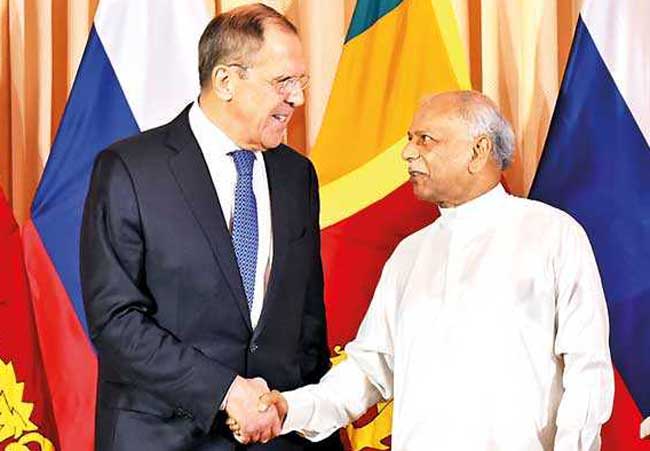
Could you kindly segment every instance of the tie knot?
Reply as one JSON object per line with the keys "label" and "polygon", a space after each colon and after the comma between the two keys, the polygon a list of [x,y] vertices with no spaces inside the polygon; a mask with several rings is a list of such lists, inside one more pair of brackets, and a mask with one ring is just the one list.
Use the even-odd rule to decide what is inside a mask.
{"label": "tie knot", "polygon": [[230,153],[234,161],[238,175],[251,175],[253,170],[253,165],[255,160],[255,156],[252,151],[246,150],[238,150]]}

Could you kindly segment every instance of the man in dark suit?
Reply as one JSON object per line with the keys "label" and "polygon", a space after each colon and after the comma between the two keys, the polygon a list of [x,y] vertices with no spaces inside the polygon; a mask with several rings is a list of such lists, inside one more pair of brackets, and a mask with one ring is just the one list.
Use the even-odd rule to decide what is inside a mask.
{"label": "man in dark suit", "polygon": [[[243,430],[256,431],[255,439],[265,442],[281,428],[275,407],[259,415],[257,400],[270,386],[283,391],[316,382],[329,368],[320,255],[318,182],[310,161],[281,143],[293,111],[304,102],[303,91],[307,83],[306,68],[296,28],[281,15],[264,5],[251,5],[219,15],[206,27],[199,45],[200,97],[172,122],[111,146],[97,157],[85,206],[81,239],[81,279],[90,332],[98,353],[99,371],[95,445],[98,450],[232,450],[242,448],[224,424],[228,416],[237,419]],[[303,450],[312,446],[296,435],[248,447],[252,449]],[[340,449],[337,436],[320,449]]]}

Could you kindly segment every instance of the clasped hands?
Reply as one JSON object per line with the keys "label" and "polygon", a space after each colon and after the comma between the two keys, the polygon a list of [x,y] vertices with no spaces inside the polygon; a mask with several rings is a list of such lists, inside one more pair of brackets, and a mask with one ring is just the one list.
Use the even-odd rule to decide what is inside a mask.
{"label": "clasped hands", "polygon": [[257,442],[265,443],[279,435],[289,406],[283,396],[276,390],[270,391],[266,382],[263,378],[247,379],[237,376],[229,393],[225,410],[229,417],[226,423],[238,441],[244,444]]}

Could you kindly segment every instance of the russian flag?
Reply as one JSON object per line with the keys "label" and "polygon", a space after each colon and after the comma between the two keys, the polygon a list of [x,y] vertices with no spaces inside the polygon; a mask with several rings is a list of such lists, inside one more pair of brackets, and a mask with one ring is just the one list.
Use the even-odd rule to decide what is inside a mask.
{"label": "russian flag", "polygon": [[581,222],[589,235],[598,263],[608,303],[611,333],[610,342],[613,360],[617,371],[614,413],[603,434],[603,450],[627,450],[650,449],[650,443],[639,440],[639,423],[650,414],[650,27],[650,2],[630,0],[587,0],[579,18],[567,67],[544,150],[530,196],[565,210]]}
{"label": "russian flag", "polygon": [[79,69],[41,181],[32,205],[31,218],[24,227],[23,235],[26,263],[34,300],[34,311],[47,381],[49,386],[61,451],[93,450],[96,382],[96,358],[88,335],[79,282],[79,237],[82,211],[93,162],[99,152],[115,141],[169,121],[199,94],[197,45],[199,38],[210,17],[204,0],[101,0]]}

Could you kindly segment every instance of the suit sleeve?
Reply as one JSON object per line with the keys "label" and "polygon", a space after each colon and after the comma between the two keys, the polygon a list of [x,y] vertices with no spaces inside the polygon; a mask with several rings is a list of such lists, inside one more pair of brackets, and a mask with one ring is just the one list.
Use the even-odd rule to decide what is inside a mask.
{"label": "suit sleeve", "polygon": [[101,154],[96,161],[84,210],[80,243],[81,283],[90,334],[100,360],[118,370],[122,378],[164,400],[172,407],[193,417],[199,426],[206,431],[211,427],[221,402],[235,376],[234,372],[206,356],[194,347],[186,345],[170,332],[157,324],[153,315],[157,309],[156,301],[148,292],[145,281],[145,255],[146,243],[143,236],[137,196],[133,181],[123,160],[114,151],[108,150]]}
{"label": "suit sleeve", "polygon": [[316,383],[327,371],[330,366],[323,292],[323,273],[320,250],[319,200],[317,176],[313,167],[310,162],[309,169],[310,212],[309,231],[313,236],[313,260],[306,293],[305,305],[302,323],[301,340],[301,373],[304,381],[308,384]]}

